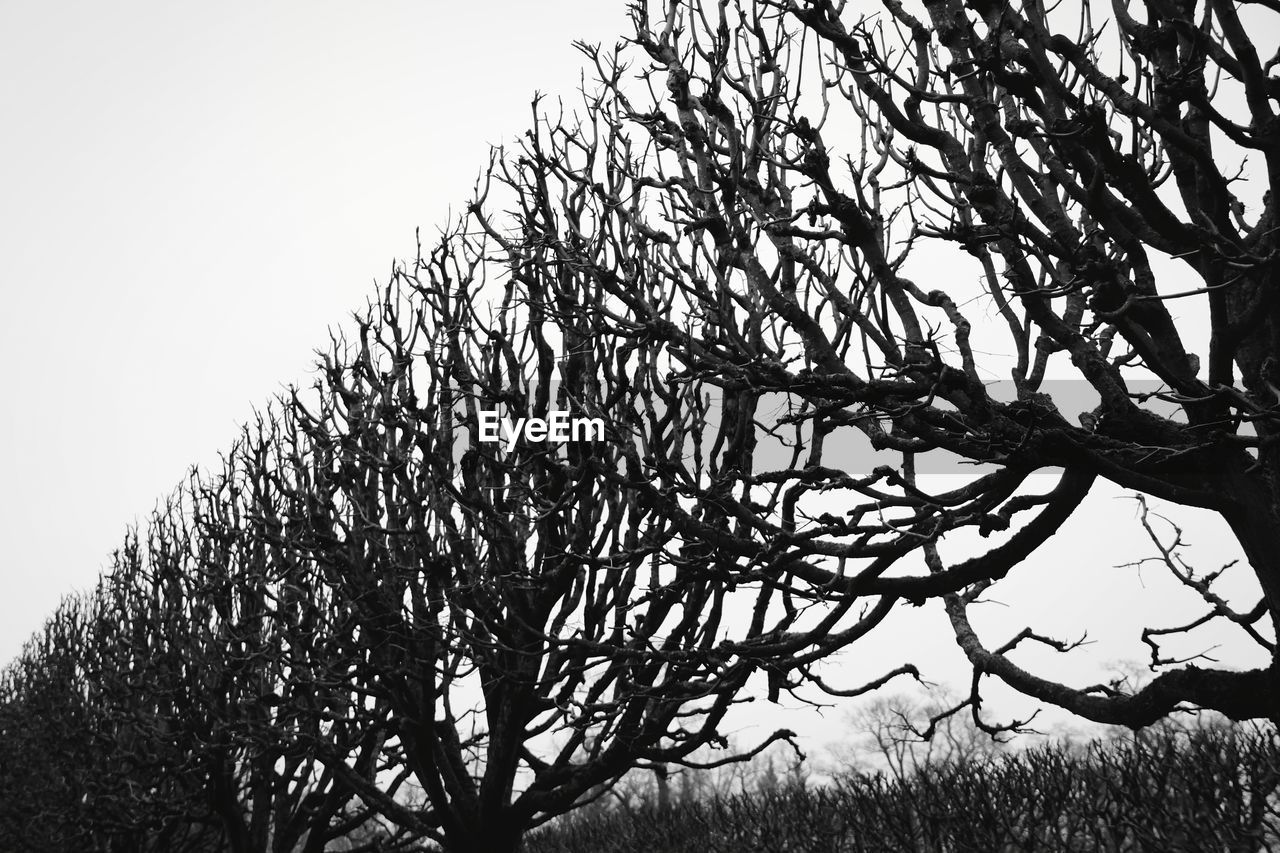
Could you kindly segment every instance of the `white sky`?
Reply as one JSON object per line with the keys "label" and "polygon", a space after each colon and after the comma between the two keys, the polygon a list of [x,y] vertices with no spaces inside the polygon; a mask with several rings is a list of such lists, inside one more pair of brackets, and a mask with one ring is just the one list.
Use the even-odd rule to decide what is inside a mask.
{"label": "white sky", "polygon": [[[305,380],[316,348],[384,280],[393,260],[412,254],[415,226],[429,235],[466,201],[489,144],[513,138],[526,127],[534,89],[572,98],[580,63],[572,39],[613,41],[625,28],[624,3],[598,0],[370,2],[16,2],[0,0],[0,110],[7,130],[0,139],[0,357],[4,378],[0,467],[0,535],[4,592],[0,597],[0,661],[10,659],[66,593],[91,586],[126,530],[175,487],[192,463],[213,463],[254,409],[287,384]],[[1146,554],[1130,506],[1117,504],[1112,490],[1097,501],[1019,575],[1028,609],[1014,611],[991,639],[994,646],[1028,622],[1074,636],[1086,621],[1114,634],[1095,660],[1139,657],[1138,623],[1124,617],[1150,598],[1135,574],[1110,567]],[[846,686],[913,658],[922,641],[935,642],[940,668],[925,675],[956,677],[959,654],[941,631],[924,632],[897,617],[873,658],[860,643]],[[1228,552],[1219,527],[1202,526],[1197,535],[1210,564]],[[925,614],[938,627],[941,615],[932,604]]]}

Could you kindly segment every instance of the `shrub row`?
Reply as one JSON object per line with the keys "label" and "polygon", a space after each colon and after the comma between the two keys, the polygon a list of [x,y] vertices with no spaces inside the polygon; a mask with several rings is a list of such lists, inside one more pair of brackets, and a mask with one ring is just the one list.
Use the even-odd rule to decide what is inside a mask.
{"label": "shrub row", "polygon": [[628,814],[617,810],[569,817],[531,836],[527,853],[727,853],[747,850],[765,853],[1010,853],[1026,851],[1241,853],[1280,849],[1280,745],[1273,730],[1216,727],[1185,733],[1169,732],[1125,742],[1097,742],[1080,749],[1061,744],[1014,754],[925,768],[904,780],[880,774],[846,774],[824,787],[785,786],[776,790],[678,803],[665,810],[650,806]]}

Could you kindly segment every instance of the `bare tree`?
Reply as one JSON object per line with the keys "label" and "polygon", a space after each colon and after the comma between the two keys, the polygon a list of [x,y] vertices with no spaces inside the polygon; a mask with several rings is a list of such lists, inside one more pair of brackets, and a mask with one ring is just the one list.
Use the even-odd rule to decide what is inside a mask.
{"label": "bare tree", "polygon": [[[879,612],[937,597],[975,674],[966,704],[980,724],[981,683],[986,677],[1095,721],[1141,728],[1186,702],[1238,718],[1275,717],[1280,705],[1274,656],[1274,618],[1280,610],[1276,352],[1280,331],[1277,303],[1277,61],[1250,34],[1275,33],[1275,5],[1149,1],[1141,17],[1117,3],[1104,23],[1096,6],[931,0],[919,8],[891,0],[874,10],[828,0],[699,3],[671,0],[633,4],[634,37],[613,51],[583,46],[599,78],[578,121],[546,116],[524,144],[522,192],[571,211],[523,220],[565,267],[600,284],[599,334],[656,343],[680,367],[669,378],[714,384],[740,415],[745,447],[770,442],[784,454],[777,467],[726,465],[692,486],[660,459],[642,471],[653,496],[678,488],[712,502],[735,527],[715,530],[683,512],[673,522],[735,561],[738,574],[838,610],[866,601]],[[1073,647],[1028,628],[1003,642],[984,639],[969,618],[971,604],[1054,535],[1101,479],[1168,501],[1221,514],[1262,588],[1257,607],[1209,609],[1249,633],[1271,664],[1247,671],[1174,664],[1138,691],[1063,685],[1016,662],[1022,646]],[[916,470],[938,454],[975,463],[975,474],[959,488],[930,492]],[[807,657],[774,664],[777,684],[822,683]],[[1070,377],[1085,393],[1079,414],[1049,392],[1045,377]],[[862,446],[881,464],[858,470],[847,454]],[[1038,472],[1057,476],[1048,492],[1032,492]],[[1007,396],[990,386],[1004,376]]]}
{"label": "bare tree", "polygon": [[[306,574],[266,553],[236,494],[262,484],[253,458],[272,446],[260,429],[256,445],[250,432],[222,471],[205,478],[193,475],[114,555],[111,569],[91,594],[70,597],[7,671],[0,695],[0,744],[5,752],[0,787],[0,842],[8,849],[112,851],[318,851],[361,828],[373,815],[320,759],[317,744],[345,757],[367,777],[377,776],[385,733],[360,714],[358,728],[336,710],[352,704],[352,682],[333,673],[350,659],[351,635],[340,610]],[[395,850],[396,834],[386,833],[377,849]]]}
{"label": "bare tree", "polygon": [[103,628],[104,645],[114,648],[103,672],[90,678],[95,683],[123,680],[118,689],[135,694],[124,710],[140,704],[150,709],[135,737],[162,745],[174,759],[163,766],[168,777],[195,787],[202,809],[184,818],[216,825],[226,850],[315,853],[364,825],[374,813],[355,799],[355,790],[322,761],[319,751],[342,756],[367,779],[378,775],[386,728],[367,724],[375,714],[357,716],[343,711],[366,699],[344,673],[359,649],[341,603],[333,600],[310,567],[270,548],[271,539],[262,532],[261,514],[272,498],[270,475],[280,449],[268,416],[245,430],[220,469],[205,477],[195,473],[150,520],[145,543],[131,542],[118,554],[108,590],[114,623]]}
{"label": "bare tree", "polygon": [[[375,812],[402,832],[459,851],[517,850],[523,831],[600,796],[629,770],[697,766],[700,747],[724,744],[724,719],[751,694],[860,696],[916,669],[907,662],[858,687],[835,685],[822,662],[870,635],[896,608],[937,598],[974,672],[968,696],[934,715],[927,733],[963,709],[988,733],[1020,728],[981,715],[984,678],[1099,722],[1142,728],[1189,704],[1239,719],[1280,717],[1274,634],[1280,603],[1280,459],[1277,455],[1277,186],[1280,176],[1275,59],[1254,41],[1275,30],[1274,2],[1146,0],[1142,16],[1117,1],[1104,22],[1091,5],[887,0],[874,13],[830,0],[638,0],[629,39],[612,50],[582,45],[596,77],[574,117],[536,102],[534,125],[517,149],[496,154],[461,227],[396,274],[349,339],[336,338],[314,391],[288,396],[233,452],[229,475],[192,486],[190,507],[162,517],[144,557],[125,559],[115,607],[129,636],[82,659],[60,653],[86,626],[64,619],[5,686],[5,735],[58,695],[87,720],[100,712],[83,684],[152,685],[159,695],[113,718],[139,743],[189,744],[160,754],[214,786],[212,811],[242,849],[292,840],[315,847]],[[1261,589],[1257,606],[1238,608],[1177,558],[1177,542],[1152,533],[1162,564],[1208,606],[1207,619],[1239,628],[1266,655],[1267,666],[1243,671],[1176,660],[1160,651],[1167,628],[1146,631],[1160,675],[1138,688],[1062,685],[1014,660],[1026,644],[1071,648],[1028,627],[1003,643],[986,640],[970,620],[970,607],[1053,536],[1102,479],[1165,500],[1218,513],[1233,533]],[[548,444],[544,431],[486,439],[488,417],[553,419],[555,411],[603,422],[603,434]],[[972,478],[941,491],[917,475],[939,453],[974,465]],[[87,802],[79,778],[55,763],[43,775],[69,805]],[[1090,398],[1077,413],[1045,381],[1070,375]],[[710,764],[742,760],[791,734],[782,730]],[[1057,479],[1039,494],[1035,474]]]}
{"label": "bare tree", "polygon": [[[66,599],[38,633],[29,640],[18,657],[7,665],[0,679],[0,838],[7,848],[17,851],[80,849],[109,849],[95,843],[95,813],[107,760],[93,738],[95,711],[82,692],[84,686],[78,676],[84,666],[87,629],[92,622],[92,601],[78,596]],[[114,817],[126,827],[138,817],[136,810],[117,807]]]}
{"label": "bare tree", "polygon": [[[834,745],[834,755],[844,770],[887,770],[889,776],[898,781],[910,780],[920,773],[958,765],[976,763],[999,754],[1002,744],[974,726],[971,719],[958,713],[955,709],[964,707],[948,690],[925,696],[900,694],[878,696],[850,710],[846,725],[854,736]],[[921,727],[921,720],[928,720],[926,729]]]}
{"label": "bare tree", "polygon": [[[426,800],[419,804],[389,796],[381,783],[357,778],[336,755],[329,764],[388,820],[460,852],[514,850],[526,830],[599,796],[634,767],[654,770],[740,761],[793,734],[782,729],[708,761],[696,753],[706,745],[727,746],[721,724],[756,675],[771,680],[770,660],[789,655],[817,655],[848,640],[844,634],[785,634],[797,608],[774,604],[785,591],[747,579],[713,541],[738,525],[711,495],[647,488],[646,471],[659,459],[693,485],[751,456],[743,416],[734,400],[715,406],[701,396],[699,383],[666,384],[662,350],[624,338],[599,336],[594,311],[603,301],[601,283],[565,267],[517,218],[514,225],[490,220],[478,201],[471,220],[480,227],[446,235],[429,254],[400,269],[350,341],[335,340],[314,392],[293,395],[280,418],[281,452],[268,471],[280,501],[252,513],[276,551],[314,566],[357,626],[365,656],[351,675],[364,691],[385,701],[393,770],[411,778]],[[489,418],[555,420],[557,412],[580,421],[598,420],[602,432],[543,442],[544,435],[485,437]],[[573,215],[536,196],[515,194],[525,217]],[[672,523],[693,518],[708,535],[695,537]],[[492,178],[514,188],[517,180],[499,163]],[[880,618],[871,611],[860,631]]]}
{"label": "bare tree", "polygon": [[140,667],[115,668],[118,650],[127,644],[133,626],[128,616],[115,610],[104,583],[93,594],[69,596],[16,660],[7,667],[0,692],[0,841],[8,850],[203,851],[216,848],[221,833],[204,800],[199,780],[172,771],[192,760],[187,745],[173,736],[175,719],[162,712],[174,700],[167,683],[145,690],[139,682]]}

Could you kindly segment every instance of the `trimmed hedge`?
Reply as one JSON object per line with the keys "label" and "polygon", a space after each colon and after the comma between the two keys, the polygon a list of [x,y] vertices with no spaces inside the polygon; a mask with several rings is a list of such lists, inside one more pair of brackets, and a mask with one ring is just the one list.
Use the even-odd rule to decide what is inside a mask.
{"label": "trimmed hedge", "polygon": [[987,853],[1023,851],[1129,851],[1250,853],[1280,849],[1280,742],[1272,729],[1214,727],[1186,733],[1168,732],[1127,741],[1095,742],[1081,749],[1060,745],[925,770],[899,781],[880,774],[845,774],[826,787],[793,787],[677,804],[664,811],[650,806],[630,814],[608,811],[570,816],[529,836],[527,853],[711,853],[747,851],[766,853]]}

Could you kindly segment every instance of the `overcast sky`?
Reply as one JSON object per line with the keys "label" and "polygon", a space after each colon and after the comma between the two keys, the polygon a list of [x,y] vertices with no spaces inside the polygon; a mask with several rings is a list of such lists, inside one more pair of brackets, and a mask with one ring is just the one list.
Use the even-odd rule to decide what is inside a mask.
{"label": "overcast sky", "polygon": [[[0,285],[0,360],[4,373],[0,506],[4,591],[0,598],[0,661],[10,659],[66,593],[91,587],[130,524],[140,522],[194,464],[214,463],[252,412],[289,383],[306,381],[317,347],[385,278],[393,260],[411,255],[418,226],[428,235],[464,204],[490,144],[512,139],[527,125],[534,90],[572,97],[580,64],[572,39],[613,41],[625,28],[624,3],[597,0],[353,2],[0,2],[0,104],[7,132],[0,139]],[[993,645],[1026,624],[1075,636],[1087,626],[1111,639],[1095,660],[1140,657],[1135,611],[1166,608],[1166,598],[1151,599],[1152,576],[1112,567],[1146,554],[1131,507],[1105,491],[1007,586],[1028,603],[991,637]],[[872,658],[857,649],[846,685],[912,658],[927,636],[958,676],[964,663],[942,631],[927,635],[897,616]],[[1199,525],[1183,511],[1210,563],[1230,552],[1220,525]]]}

